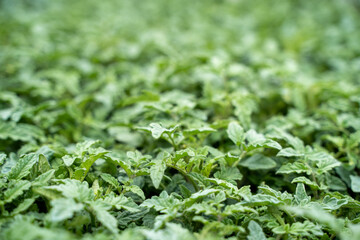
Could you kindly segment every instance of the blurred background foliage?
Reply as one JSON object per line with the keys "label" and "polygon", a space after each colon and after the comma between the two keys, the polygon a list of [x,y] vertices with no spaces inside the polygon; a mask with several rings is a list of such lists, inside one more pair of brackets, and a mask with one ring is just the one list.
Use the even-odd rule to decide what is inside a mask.
{"label": "blurred background foliage", "polygon": [[[358,200],[359,187],[352,184],[350,176],[357,180],[360,167],[360,3],[356,0],[328,0],[308,1],[300,0],[252,1],[238,0],[120,0],[53,1],[39,0],[0,0],[0,151],[9,155],[10,163],[3,168],[8,170],[22,154],[33,152],[48,153],[44,145],[52,149],[51,162],[58,178],[67,178],[67,169],[60,158],[75,149],[75,144],[90,139],[101,140],[103,147],[124,158],[127,151],[138,150],[147,155],[143,157],[139,152],[133,153],[132,171],[137,171],[141,161],[147,163],[164,149],[180,159],[175,150],[194,148],[201,159],[208,155],[205,145],[214,153],[240,153],[225,132],[230,122],[237,121],[246,131],[253,129],[269,137],[285,132],[298,138],[302,147],[309,145],[313,150],[326,152],[340,161],[342,165],[326,176],[330,178],[327,191],[340,191],[345,194],[337,197],[350,202],[348,194]],[[264,180],[275,189],[296,191],[288,176],[275,175],[273,170],[257,173],[248,162],[232,170],[233,183],[245,176],[240,185],[258,186]],[[154,140],[151,135],[143,131],[149,123],[163,123],[175,138]],[[86,181],[93,184],[104,173],[117,174],[113,165],[99,161],[95,171],[89,173]],[[146,180],[142,179],[128,187],[137,192],[141,186],[147,198],[160,193]],[[276,156],[273,148],[263,152],[267,157],[272,169],[288,162]],[[187,182],[179,175],[169,174],[168,192],[175,192],[179,182]],[[360,220],[354,209],[342,211],[338,216],[349,218],[355,225]],[[278,140],[284,147],[291,138],[284,134]],[[215,177],[230,174],[222,168]],[[229,154],[225,161],[238,163]],[[189,226],[196,230],[200,223],[194,225],[189,219]],[[138,203],[142,201],[138,196],[134,198]],[[265,231],[272,235],[269,226]],[[179,149],[171,150],[172,144]],[[69,156],[64,161],[72,160]]]}

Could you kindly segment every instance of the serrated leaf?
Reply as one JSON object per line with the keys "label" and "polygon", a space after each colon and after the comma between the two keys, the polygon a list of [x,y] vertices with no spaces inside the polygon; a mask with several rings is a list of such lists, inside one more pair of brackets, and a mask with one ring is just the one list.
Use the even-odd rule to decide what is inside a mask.
{"label": "serrated leaf", "polygon": [[300,157],[304,156],[304,154],[292,148],[285,148],[283,149],[282,149],[278,152],[276,156],[289,157]]}
{"label": "serrated leaf", "polygon": [[153,230],[155,229],[148,230],[144,229],[143,228],[142,233],[146,238],[146,239],[153,240],[164,239],[185,240],[195,240],[196,238],[187,229],[182,227],[180,224],[170,223],[166,223],[166,227],[163,229]]}
{"label": "serrated leaf", "polygon": [[42,154],[39,154],[38,169],[40,173],[44,173],[49,171],[50,169],[51,171],[51,167],[46,156]]}
{"label": "serrated leaf", "polygon": [[304,184],[300,183],[298,183],[296,189],[295,196],[294,196],[296,201],[298,205],[305,205],[309,203],[311,199],[311,197],[307,195]]}
{"label": "serrated leaf", "polygon": [[117,225],[117,221],[115,217],[108,212],[109,208],[109,206],[105,204],[100,201],[95,201],[90,203],[91,209],[92,209],[94,214],[96,217],[101,223],[103,225],[109,230],[113,233],[116,234],[118,231]]}
{"label": "serrated leaf", "polygon": [[83,202],[88,201],[94,199],[94,194],[91,188],[90,189],[87,182],[81,182],[77,180],[71,179],[63,179],[65,180],[61,180],[62,184],[51,186],[44,187],[44,189],[56,190],[57,191],[61,193],[64,197],[68,198],[72,198],[80,202]]}
{"label": "serrated leaf", "polygon": [[170,195],[170,197],[166,191],[164,191],[158,196],[154,196],[150,199],[147,199],[139,206],[151,208],[155,208],[158,212],[159,211],[170,208],[170,209],[177,206],[180,202],[179,200]]}
{"label": "serrated leaf", "polygon": [[145,196],[144,193],[140,187],[136,185],[133,185],[129,186],[123,186],[123,187],[126,191],[134,193],[139,196],[144,200],[145,200]]}
{"label": "serrated leaf", "polygon": [[228,126],[227,131],[228,137],[232,140],[234,144],[238,145],[238,146],[242,144],[244,140],[244,131],[242,127],[237,123],[235,122],[231,122]]}
{"label": "serrated leaf", "polygon": [[276,162],[269,157],[265,156],[261,154],[256,154],[248,158],[243,160],[239,163],[240,165],[248,168],[251,170],[262,170],[271,169],[276,167]]}
{"label": "serrated leaf", "polygon": [[286,206],[285,209],[286,209],[290,212],[294,213],[295,215],[305,217],[325,225],[329,227],[338,233],[344,230],[345,224],[344,220],[342,219],[337,219],[337,218],[321,209],[312,207],[302,207],[296,206],[298,207],[292,207]]}
{"label": "serrated leaf", "polygon": [[115,189],[120,186],[120,184],[114,177],[109,174],[105,173],[102,173],[100,176],[103,180],[115,188]]}
{"label": "serrated leaf", "polygon": [[208,181],[222,187],[227,188],[225,189],[237,190],[237,186],[225,180],[214,178],[207,178]]}
{"label": "serrated leaf", "polygon": [[348,200],[346,199],[338,199],[334,197],[331,197],[327,195],[327,196],[324,197],[321,204],[323,208],[323,209],[332,211],[340,208],[348,203]]}
{"label": "serrated leaf", "polygon": [[121,166],[122,170],[123,168],[124,170],[129,177],[131,177],[134,173],[131,168],[131,165],[126,162],[119,159],[117,159],[115,160],[118,165]]}
{"label": "serrated leaf", "polygon": [[273,205],[278,205],[283,203],[275,197],[264,194],[257,194],[252,196],[251,197],[249,200],[245,200],[245,204],[251,206],[256,206]]}
{"label": "serrated leaf", "polygon": [[187,207],[190,206],[199,199],[203,198],[212,194],[219,192],[221,190],[215,189],[204,189],[206,190],[201,190],[193,194],[182,203]]}
{"label": "serrated leaf", "polygon": [[57,191],[52,189],[47,189],[44,187],[36,187],[32,189],[33,192],[42,196],[46,197],[46,198],[51,200],[64,197]]}
{"label": "serrated leaf", "polygon": [[347,189],[347,185],[339,178],[335,176],[331,175],[329,178],[329,187],[331,190],[340,191],[346,191]]}
{"label": "serrated leaf", "polygon": [[254,209],[250,207],[243,206],[242,203],[236,203],[238,204],[227,205],[224,210],[223,209],[222,215],[227,216],[234,216],[234,214],[241,213],[245,213],[245,212],[257,214],[259,213]]}
{"label": "serrated leaf", "polygon": [[262,229],[259,224],[254,221],[250,221],[249,226],[248,224],[249,235],[247,237],[248,240],[266,240],[265,234],[264,233]]}
{"label": "serrated leaf", "polygon": [[51,205],[52,207],[50,212],[49,213],[49,217],[50,221],[55,222],[64,221],[64,220],[72,218],[74,214],[75,213],[82,210],[84,207],[84,205],[80,203],[76,203],[73,199],[69,198],[60,198],[51,201]]}
{"label": "serrated leaf", "polygon": [[280,169],[276,172],[277,174],[281,173],[282,174],[299,173],[305,173],[309,175],[311,174],[312,170],[309,166],[301,162],[297,161],[298,162],[290,163],[289,163],[280,167]]}
{"label": "serrated leaf", "polygon": [[76,144],[76,148],[74,152],[74,154],[80,157],[83,157],[86,153],[90,153],[91,149],[96,145],[100,143],[100,141],[98,140],[87,140],[83,142],[81,142]]}
{"label": "serrated leaf", "polygon": [[155,162],[154,160],[154,164],[150,169],[150,177],[152,181],[155,188],[158,188],[164,175],[164,173],[166,169],[166,165],[162,158],[158,158]]}
{"label": "serrated leaf", "polygon": [[153,138],[158,139],[164,135],[162,134],[170,134],[174,132],[179,126],[179,125],[174,126],[176,127],[170,128],[168,129],[163,127],[161,124],[157,123],[152,123],[148,126],[150,127],[140,127],[137,129],[145,130],[151,132]]}
{"label": "serrated leaf", "polygon": [[51,170],[50,170],[38,176],[32,183],[32,185],[33,187],[38,186],[42,186],[46,185],[47,182],[51,179],[52,179],[55,173],[55,170],[53,169]]}
{"label": "serrated leaf", "polygon": [[75,159],[76,158],[69,155],[66,155],[62,157],[62,159],[64,162],[65,166],[70,166],[74,163]]}
{"label": "serrated leaf", "polygon": [[23,123],[7,122],[0,120],[0,139],[11,139],[15,141],[31,142],[35,142],[38,139],[43,139],[44,137],[44,133],[42,129],[37,127],[33,125]]}
{"label": "serrated leaf", "polygon": [[257,133],[255,130],[251,129],[252,130],[247,131],[245,135],[245,138],[247,142],[246,144],[246,148],[244,148],[248,151],[252,151],[251,150],[263,147],[272,148],[280,150],[282,148],[280,144],[273,140],[269,139],[268,139],[262,134]]}
{"label": "serrated leaf", "polygon": [[35,200],[35,198],[28,198],[26,199],[17,206],[11,213],[12,216],[14,216],[21,213],[22,212],[26,211],[34,202]]}
{"label": "serrated leaf", "polygon": [[307,155],[308,159],[311,161],[315,162],[319,170],[320,175],[321,174],[330,170],[334,168],[335,167],[339,166],[342,164],[340,162],[330,155],[326,153],[322,152],[315,152],[317,153],[312,153]]}
{"label": "serrated leaf", "polygon": [[311,236],[312,234],[316,236],[321,236],[324,234],[323,233],[320,226],[313,223],[309,221],[304,221],[303,223],[297,222],[291,225],[291,226],[288,224],[276,227],[277,228],[272,229],[273,232],[277,234],[288,234],[296,236]]}
{"label": "serrated leaf", "polygon": [[140,211],[138,207],[135,202],[133,202],[131,198],[128,198],[123,195],[115,196],[113,195],[115,194],[109,194],[111,195],[107,195],[102,201],[106,202],[108,204],[114,207],[118,210],[122,209],[126,210],[130,212],[136,212]]}
{"label": "serrated leaf", "polygon": [[236,180],[240,180],[244,177],[243,176],[240,172],[238,168],[234,167],[227,167],[229,168],[222,169],[214,174],[214,177],[223,180],[225,180],[232,184],[236,185]]}
{"label": "serrated leaf", "polygon": [[252,197],[252,195],[251,191],[250,186],[244,186],[239,189],[240,190],[235,190],[234,193],[242,198],[246,201],[249,202],[251,197]]}
{"label": "serrated leaf", "polygon": [[270,196],[274,196],[275,197],[283,203],[285,204],[289,204],[290,205],[293,199],[293,195],[285,191],[285,192],[278,191],[266,185],[263,185],[258,187],[260,191]]}
{"label": "serrated leaf", "polygon": [[192,128],[184,130],[184,133],[191,134],[191,135],[204,134],[210,134],[208,133],[216,132],[216,129],[214,129],[210,127],[202,126],[203,127],[196,128]]}
{"label": "serrated leaf", "polygon": [[11,169],[8,175],[9,179],[21,179],[25,177],[29,174],[30,174],[30,171],[34,164],[38,161],[39,157],[39,155],[37,154],[31,153],[20,158],[14,167],[12,168]]}
{"label": "serrated leaf", "polygon": [[4,193],[4,198],[5,202],[9,203],[11,202],[19,196],[23,194],[23,192],[27,190],[31,187],[31,183],[29,181],[21,180],[17,180],[13,182],[12,182],[9,187]]}
{"label": "serrated leaf", "polygon": [[316,183],[305,177],[296,177],[298,178],[294,178],[291,183],[303,183],[309,186],[314,189],[320,189],[320,188],[317,183]]}
{"label": "serrated leaf", "polygon": [[89,152],[90,150],[90,156],[88,157],[84,160],[83,161],[74,173],[72,177],[74,179],[82,181],[84,180],[91,167],[95,162],[97,160],[105,155],[105,154],[109,152],[103,149],[100,148],[96,149],[88,149]]}
{"label": "serrated leaf", "polygon": [[194,212],[196,214],[215,215],[217,215],[217,209],[213,206],[212,206],[207,203],[196,203],[191,206],[185,209],[187,210],[184,211],[189,212]]}

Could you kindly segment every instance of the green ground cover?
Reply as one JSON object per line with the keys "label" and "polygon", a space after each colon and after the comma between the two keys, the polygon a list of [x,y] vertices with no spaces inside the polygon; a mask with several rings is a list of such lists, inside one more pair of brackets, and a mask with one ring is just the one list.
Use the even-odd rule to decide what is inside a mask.
{"label": "green ground cover", "polygon": [[95,240],[130,239],[138,240],[284,239],[360,239],[360,4],[357,0],[277,1],[154,0],[88,1],[0,0],[0,239],[9,240],[72,239]]}

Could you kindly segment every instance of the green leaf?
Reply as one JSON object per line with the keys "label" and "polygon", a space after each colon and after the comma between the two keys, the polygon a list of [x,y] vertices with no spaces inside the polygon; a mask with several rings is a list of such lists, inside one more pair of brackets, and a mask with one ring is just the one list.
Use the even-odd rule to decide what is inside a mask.
{"label": "green leaf", "polygon": [[26,199],[17,206],[11,213],[12,216],[14,216],[21,213],[25,211],[35,202],[35,198],[28,198]]}
{"label": "green leaf", "polygon": [[335,176],[331,175],[329,178],[329,187],[331,190],[340,191],[347,191],[347,185],[339,178]]}
{"label": "green leaf", "polygon": [[312,234],[316,236],[321,236],[324,234],[323,233],[320,226],[313,223],[309,221],[304,221],[303,223],[297,222],[291,225],[291,226],[288,224],[276,227],[277,228],[272,229],[274,233],[279,234],[290,234],[296,236],[311,236]]}
{"label": "green leaf", "polygon": [[359,176],[351,175],[350,174],[351,184],[351,190],[354,192],[360,192],[360,178]]}
{"label": "green leaf", "polygon": [[36,187],[32,189],[34,193],[38,194],[47,198],[48,199],[52,200],[55,199],[64,197],[57,191],[52,189],[46,189],[46,187]]}
{"label": "green leaf", "polygon": [[215,206],[212,206],[207,203],[203,203],[205,202],[201,203],[196,203],[189,207],[184,211],[189,212],[194,212],[196,214],[215,215],[217,215],[217,210]]}
{"label": "green leaf", "polygon": [[63,229],[59,229],[55,230],[42,227],[39,226],[28,218],[22,218],[11,222],[8,228],[1,232],[0,235],[1,239],[22,240],[26,235],[26,239],[32,239],[30,240],[41,239],[54,239],[69,240],[73,239],[73,235],[72,235],[67,231]]}
{"label": "green leaf", "polygon": [[144,193],[140,187],[136,185],[132,185],[130,186],[123,186],[123,187],[127,192],[131,192],[134,193],[139,196],[144,200],[145,200],[145,196]]}
{"label": "green leaf", "polygon": [[204,126],[196,128],[192,128],[184,130],[184,133],[192,135],[205,134],[209,134],[213,132],[217,132],[215,131],[217,130],[210,127]]}
{"label": "green leaf", "polygon": [[314,207],[290,207],[288,206],[284,208],[286,209],[290,212],[298,216],[300,216],[308,218],[324,225],[330,228],[336,232],[337,233],[339,233],[343,231],[345,226],[345,223],[343,219],[338,219],[334,216],[326,212],[320,208],[321,209]]}
{"label": "green leaf", "polygon": [[76,144],[76,149],[75,147],[74,155],[75,155],[81,158],[82,157],[86,155],[87,153],[92,154],[94,153],[91,153],[95,150],[96,152],[96,147],[94,150],[94,146],[100,143],[100,141],[98,140],[87,140],[83,142],[81,142]]}
{"label": "green leaf", "polygon": [[175,132],[175,130],[180,126],[178,125],[174,126],[176,127],[170,128],[168,129],[163,127],[161,124],[157,123],[152,123],[148,126],[150,127],[140,127],[137,129],[145,130],[152,133],[153,138],[158,139],[164,135],[165,134],[171,134]]}
{"label": "green leaf", "polygon": [[305,177],[296,177],[298,178],[294,178],[291,183],[303,183],[309,186],[313,189],[320,189],[320,188],[317,183],[316,183]]}
{"label": "green leaf", "polygon": [[0,139],[6,140],[7,139],[11,139],[15,141],[31,142],[35,142],[38,139],[42,139],[44,138],[44,134],[43,130],[33,125],[22,123],[6,122],[2,122],[4,121],[0,120]]}
{"label": "green leaf", "polygon": [[31,183],[29,181],[21,180],[14,180],[16,181],[12,181],[9,185],[9,187],[4,193],[4,198],[5,202],[9,203],[11,202],[19,196],[23,194],[23,192],[27,190],[31,187]]}
{"label": "green leaf", "polygon": [[229,168],[222,169],[214,174],[214,177],[223,180],[225,180],[234,185],[236,185],[236,180],[240,180],[244,177],[243,176],[240,172],[238,168],[234,167],[227,167]]}
{"label": "green leaf", "polygon": [[298,183],[296,189],[295,196],[295,201],[296,201],[298,205],[305,205],[309,203],[311,199],[311,197],[307,195],[304,184],[300,183]]}
{"label": "green leaf", "polygon": [[5,162],[6,156],[6,154],[2,153],[0,155],[0,165],[1,165]]}
{"label": "green leaf", "polygon": [[200,199],[213,194],[218,192],[221,190],[215,189],[204,189],[206,190],[201,190],[193,194],[182,203],[187,207],[190,206],[199,199]]}
{"label": "green leaf", "polygon": [[117,225],[117,221],[115,217],[108,212],[109,208],[109,206],[100,201],[92,201],[94,202],[90,202],[90,206],[92,210],[92,211],[96,217],[101,223],[103,225],[109,230],[113,233],[116,234],[118,231]]}
{"label": "green leaf", "polygon": [[319,174],[325,173],[325,172],[329,171],[335,167],[337,167],[341,165],[341,163],[329,154],[322,152],[315,152],[317,153],[312,153],[307,155],[308,159],[311,161],[315,162],[319,170]]}
{"label": "green leaf", "polygon": [[235,190],[234,193],[238,196],[242,198],[246,201],[249,202],[251,197],[252,197],[252,195],[251,191],[250,186],[244,186],[239,189],[240,190]]}
{"label": "green leaf", "polygon": [[60,192],[63,196],[67,198],[71,198],[81,202],[89,201],[94,199],[94,195],[93,190],[89,187],[87,182],[81,182],[77,180],[71,179],[65,179],[60,181],[64,183],[63,184],[51,186],[44,187],[44,189],[48,189],[53,190]]}
{"label": "green leaf", "polygon": [[243,160],[239,163],[240,165],[248,168],[251,170],[262,170],[271,169],[276,167],[276,162],[269,157],[265,156],[261,154],[256,154],[248,158]]}
{"label": "green leaf", "polygon": [[38,186],[42,186],[46,185],[49,180],[50,182],[50,179],[52,179],[55,173],[55,170],[53,169],[51,170],[50,170],[40,175],[35,179],[34,180],[32,183],[32,185],[33,187]]}
{"label": "green leaf", "polygon": [[75,160],[75,157],[71,157],[70,155],[66,155],[62,157],[62,159],[64,162],[65,166],[71,166]]}
{"label": "green leaf", "polygon": [[78,180],[83,181],[85,178],[91,167],[94,163],[94,162],[109,152],[101,148],[95,149],[90,149],[92,148],[88,149],[90,153],[90,156],[84,160],[74,173],[72,178]]}
{"label": "green leaf", "polygon": [[233,216],[238,213],[251,213],[258,214],[258,213],[255,209],[248,207],[242,205],[242,203],[236,203],[238,204],[227,205],[223,211],[222,215],[225,216]]}
{"label": "green leaf", "polygon": [[76,203],[73,199],[69,198],[60,198],[51,201],[51,205],[52,207],[50,212],[49,213],[49,217],[50,221],[54,222],[58,222],[63,221],[67,219],[69,219],[73,217],[74,213],[81,211],[84,207],[84,205],[80,203]]}
{"label": "green leaf", "polygon": [[21,179],[25,177],[30,174],[30,171],[34,164],[38,161],[40,155],[32,153],[30,154],[24,155],[24,156],[20,158],[16,164],[11,170],[8,175],[9,179]]}
{"label": "green leaf", "polygon": [[340,208],[348,203],[348,200],[346,199],[338,199],[334,197],[331,197],[327,195],[327,196],[324,197],[321,204],[323,208],[323,209],[332,211]]}
{"label": "green leaf", "polygon": [[246,205],[252,206],[256,206],[273,205],[278,205],[283,203],[275,197],[263,194],[256,194],[251,197],[250,200],[246,201]]}
{"label": "green leaf", "polygon": [[236,185],[225,180],[214,178],[207,178],[208,181],[224,188],[227,189],[236,190],[234,191],[238,190]]}
{"label": "green leaf", "polygon": [[285,149],[281,149],[277,154],[277,156],[288,157],[300,157],[304,156],[304,154],[292,148],[283,148]]}
{"label": "green leaf", "polygon": [[152,181],[155,188],[158,188],[164,175],[164,173],[166,169],[166,165],[162,158],[160,157],[154,161],[154,165],[150,167],[150,177]]}
{"label": "green leaf", "polygon": [[136,212],[140,211],[138,207],[134,201],[130,198],[125,197],[124,195],[114,196],[114,194],[109,194],[111,195],[108,195],[102,200],[106,203],[114,207],[118,210],[122,209],[126,210],[130,212]]}
{"label": "green leaf", "polygon": [[44,173],[49,171],[50,169],[51,171],[51,167],[49,163],[47,158],[43,154],[39,154],[38,169],[40,173]]}
{"label": "green leaf", "polygon": [[115,159],[115,161],[123,170],[124,168],[124,170],[128,176],[129,177],[131,177],[134,173],[132,169],[131,170],[131,165],[126,162],[119,159]]}
{"label": "green leaf", "polygon": [[103,180],[115,188],[115,189],[119,187],[120,185],[120,184],[114,177],[109,174],[105,173],[102,173],[100,176]]}
{"label": "green leaf", "polygon": [[140,205],[141,207],[154,208],[158,211],[159,211],[170,208],[168,209],[170,209],[175,207],[180,204],[180,200],[177,199],[172,195],[169,196],[167,192],[165,191],[164,191],[158,196],[154,196],[150,199],[147,199]]}
{"label": "green leaf", "polygon": [[283,203],[285,204],[289,204],[290,205],[293,199],[293,195],[290,194],[285,191],[285,192],[278,191],[266,185],[263,185],[258,187],[260,191],[268,195],[276,197],[279,200]]}
{"label": "green leaf", "polygon": [[180,224],[170,223],[166,223],[166,227],[164,229],[154,230],[153,229],[149,230],[144,229],[142,232],[146,239],[153,240],[165,239],[184,240],[194,240],[196,239],[187,229],[182,227]]}
{"label": "green leaf", "polygon": [[265,234],[264,233],[262,229],[259,224],[254,221],[250,221],[249,226],[248,224],[249,235],[247,237],[248,240],[266,240]]}
{"label": "green leaf", "polygon": [[159,95],[153,92],[145,90],[144,91],[143,89],[142,94],[135,96],[130,97],[125,99],[124,100],[121,104],[123,106],[127,106],[135,103],[142,102],[148,102],[159,101],[160,97]]}
{"label": "green leaf", "polygon": [[279,174],[283,174],[298,173],[305,173],[309,175],[311,174],[312,170],[308,165],[298,161],[297,162],[291,163],[286,164],[280,167],[280,169],[275,173]]}
{"label": "green leaf", "polygon": [[278,150],[282,149],[281,145],[275,141],[270,139],[268,139],[263,135],[256,132],[256,131],[252,129],[248,131],[247,131],[245,135],[246,141],[247,141],[246,148],[244,148],[248,151],[252,151],[251,150],[263,147],[270,148],[278,149]]}
{"label": "green leaf", "polygon": [[236,122],[232,122],[228,125],[227,132],[228,136],[233,142],[235,144],[239,146],[239,145],[243,144],[244,138],[244,131],[242,127],[237,123]]}

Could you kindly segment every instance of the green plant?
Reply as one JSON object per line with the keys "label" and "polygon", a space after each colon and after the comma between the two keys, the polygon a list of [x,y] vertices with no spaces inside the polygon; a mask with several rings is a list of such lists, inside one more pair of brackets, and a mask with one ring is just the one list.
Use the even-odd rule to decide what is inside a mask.
{"label": "green plant", "polygon": [[252,240],[275,239],[360,239],[360,161],[360,104],[359,59],[360,19],[359,12],[353,1],[245,1],[181,0],[84,1],[2,0],[0,7],[0,239],[65,239],[101,240],[120,239],[200,239],[245,239]]}

